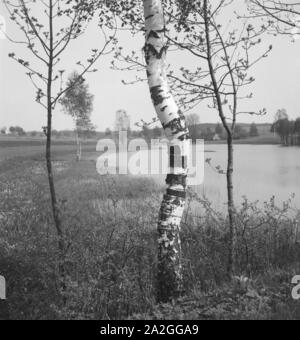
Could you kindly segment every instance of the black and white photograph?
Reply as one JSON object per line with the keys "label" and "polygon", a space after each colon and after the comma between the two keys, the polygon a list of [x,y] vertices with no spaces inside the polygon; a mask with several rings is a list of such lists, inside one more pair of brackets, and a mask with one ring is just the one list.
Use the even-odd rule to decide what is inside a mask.
{"label": "black and white photograph", "polygon": [[0,320],[94,320],[96,337],[114,335],[130,338],[143,335],[200,335],[202,322],[214,320],[300,320],[300,2],[293,0],[0,0]]}

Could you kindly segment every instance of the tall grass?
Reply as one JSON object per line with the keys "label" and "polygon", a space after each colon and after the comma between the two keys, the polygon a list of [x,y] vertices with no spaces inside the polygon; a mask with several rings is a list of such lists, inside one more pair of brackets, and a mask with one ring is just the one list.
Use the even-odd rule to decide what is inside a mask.
{"label": "tall grass", "polygon": [[[212,205],[191,191],[182,227],[182,236],[184,255],[185,287],[185,298],[171,305],[157,307],[155,303],[156,233],[157,215],[163,191],[155,182],[148,178],[97,176],[94,162],[84,162],[77,164],[69,162],[55,162],[56,184],[59,191],[60,205],[67,247],[64,259],[67,271],[67,287],[62,300],[58,282],[58,271],[59,255],[49,202],[49,196],[42,162],[23,161],[0,168],[0,262],[1,274],[7,278],[10,314],[13,319],[118,319],[131,317],[138,318],[251,318],[283,317],[296,318],[300,310],[290,298],[290,280],[299,267],[299,213],[290,209],[290,201],[282,207],[276,207],[273,198],[260,209],[256,203],[250,203],[246,199],[237,214],[239,255],[238,263],[240,275],[234,283],[228,283],[226,277],[228,244],[228,222],[225,216],[213,210]],[[194,205],[199,207],[195,213]]]}

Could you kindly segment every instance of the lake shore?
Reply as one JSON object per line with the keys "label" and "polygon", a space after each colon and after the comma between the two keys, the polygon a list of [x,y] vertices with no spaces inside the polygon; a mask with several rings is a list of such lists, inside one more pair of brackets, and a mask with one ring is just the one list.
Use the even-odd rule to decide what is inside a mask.
{"label": "lake shore", "polygon": [[[21,146],[40,146],[45,144],[46,140],[45,138],[37,137],[32,137],[28,136],[20,137],[8,135],[0,135],[0,147]],[[234,144],[262,145],[280,145],[281,143],[279,136],[275,135],[272,133],[264,133],[256,137],[251,137],[242,139],[238,139],[234,140]],[[53,145],[72,145],[75,143],[75,139],[71,138],[53,138]],[[90,145],[97,145],[98,139],[95,138],[91,139],[83,140],[83,144]],[[210,144],[215,145],[222,144],[226,144],[226,139],[218,141],[213,141],[205,140],[205,144]]]}
{"label": "lake shore", "polygon": [[[273,134],[265,134],[267,135],[263,135],[255,137],[246,138],[244,139],[234,140],[234,144],[241,145],[239,144],[248,145],[280,145],[281,143],[280,138],[277,136]],[[205,141],[205,144],[213,144],[211,145],[218,144],[226,144],[226,140],[223,140],[219,141]]]}

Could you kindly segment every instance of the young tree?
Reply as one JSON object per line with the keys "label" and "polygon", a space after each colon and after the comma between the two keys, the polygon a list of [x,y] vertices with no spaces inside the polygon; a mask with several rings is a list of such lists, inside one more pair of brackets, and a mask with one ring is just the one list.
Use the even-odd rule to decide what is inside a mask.
{"label": "young tree", "polygon": [[73,118],[75,125],[75,131],[77,148],[76,157],[77,161],[80,161],[82,156],[82,137],[89,131],[93,128],[90,118],[91,114],[93,110],[93,103],[94,97],[89,91],[89,87],[84,78],[80,76],[78,72],[73,72],[70,76],[68,80],[67,85],[68,90],[64,94],[60,101],[60,102],[65,113],[69,115]]}
{"label": "young tree", "polygon": [[[64,290],[65,269],[64,260],[66,253],[65,239],[59,205],[54,182],[54,175],[52,165],[52,154],[51,150],[52,140],[52,118],[55,107],[59,100],[69,88],[64,86],[63,75],[65,71],[59,68],[60,63],[65,51],[69,48],[70,44],[84,33],[87,25],[92,18],[95,9],[93,1],[78,0],[74,1],[60,1],[50,0],[44,1],[26,0],[3,0],[11,19],[18,27],[24,37],[16,41],[7,35],[10,41],[20,44],[30,52],[33,57],[33,64],[23,58],[17,57],[15,53],[10,53],[9,56],[25,68],[30,79],[36,90],[36,101],[43,106],[47,114],[47,124],[43,129],[46,136],[46,162],[53,217],[58,239],[58,246],[60,255],[59,264],[59,277],[62,289]],[[96,71],[91,68],[103,54],[109,53],[108,46],[115,41],[114,36],[107,36],[104,31],[105,23],[105,17],[99,25],[104,37],[104,43],[102,49],[92,49],[86,62],[76,63],[81,70],[79,74],[81,78],[89,72]],[[97,6],[103,6],[105,1],[97,1]]]}
{"label": "young tree", "polygon": [[169,76],[173,81],[172,87],[179,98],[182,105],[189,109],[193,108],[204,100],[211,100],[211,108],[217,111],[226,133],[228,158],[226,175],[227,182],[228,211],[230,236],[228,273],[231,278],[236,273],[236,242],[235,209],[233,190],[233,181],[234,161],[233,142],[238,116],[242,114],[266,114],[265,109],[257,113],[239,110],[239,101],[244,98],[251,98],[252,94],[243,94],[243,88],[254,82],[254,78],[249,75],[250,68],[269,54],[272,46],[260,53],[255,50],[253,60],[250,59],[252,50],[261,42],[260,36],[266,31],[264,27],[257,31],[246,19],[236,19],[235,25],[230,29],[230,25],[223,27],[224,12],[234,1],[228,0],[212,1],[208,0],[198,1],[175,1],[178,10],[174,10],[174,1],[169,0],[169,10],[166,10],[177,31],[175,36],[168,30],[169,43],[178,48],[184,53],[188,52],[198,66],[194,70],[182,67],[179,75],[176,71],[170,71]]}

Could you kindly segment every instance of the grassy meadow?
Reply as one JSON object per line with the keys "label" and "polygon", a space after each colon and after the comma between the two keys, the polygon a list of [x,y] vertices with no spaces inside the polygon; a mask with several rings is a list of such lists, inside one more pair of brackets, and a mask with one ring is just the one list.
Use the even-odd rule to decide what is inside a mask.
{"label": "grassy meadow", "polygon": [[[53,146],[55,179],[67,248],[64,257],[66,268],[67,285],[62,302],[58,279],[58,259],[57,238],[53,224],[43,151],[43,140],[8,140],[2,139],[0,145],[0,263],[2,274],[7,278],[10,315],[12,319],[198,319],[300,319],[300,304],[291,298],[291,278],[300,272],[300,249],[299,212],[291,212],[288,201],[284,209],[277,207],[271,199],[262,209],[246,200],[238,212],[239,270],[241,276],[229,283],[226,278],[228,229],[226,217],[212,209],[210,204],[191,191],[182,227],[185,281],[185,296],[175,303],[159,306],[155,304],[156,227],[158,211],[165,188],[149,177],[99,176],[96,170],[95,142],[89,142],[84,145],[82,162],[75,162],[75,146],[72,141],[55,141]],[[198,214],[189,207],[199,205]]]}

